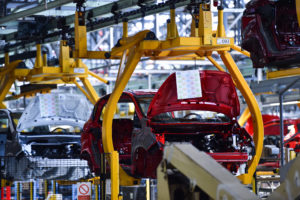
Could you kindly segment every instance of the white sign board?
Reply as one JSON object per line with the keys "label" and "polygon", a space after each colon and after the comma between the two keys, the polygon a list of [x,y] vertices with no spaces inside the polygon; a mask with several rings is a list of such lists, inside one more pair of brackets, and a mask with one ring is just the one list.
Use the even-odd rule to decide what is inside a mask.
{"label": "white sign board", "polygon": [[80,200],[90,200],[91,198],[91,183],[89,182],[79,182],[81,183],[77,183],[77,199]]}
{"label": "white sign board", "polygon": [[201,86],[200,75],[198,70],[192,70],[188,71],[182,71],[176,72],[176,78],[177,94],[177,98],[179,99],[183,99],[198,98],[202,97],[202,90]]}

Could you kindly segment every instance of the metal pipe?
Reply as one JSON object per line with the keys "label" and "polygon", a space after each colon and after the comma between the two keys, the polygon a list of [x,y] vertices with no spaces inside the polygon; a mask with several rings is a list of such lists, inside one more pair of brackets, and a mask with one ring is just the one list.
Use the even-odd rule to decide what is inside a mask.
{"label": "metal pipe", "polygon": [[49,3],[47,3],[47,7],[45,7],[45,4],[40,5],[30,9],[26,9],[26,10],[9,15],[1,18],[0,20],[0,24],[2,24],[6,23],[10,21],[15,21],[19,18],[21,18],[33,15],[40,12],[50,9],[58,7],[65,4],[72,3],[73,3],[73,0],[57,0]]}
{"label": "metal pipe", "polygon": [[300,78],[298,78],[292,82],[283,89],[278,92],[279,96],[280,108],[280,139],[281,143],[280,148],[281,164],[281,168],[283,166],[285,162],[284,157],[285,157],[284,152],[284,130],[283,113],[283,99],[284,93],[300,80]]}
{"label": "metal pipe", "polygon": [[281,140],[280,149],[280,154],[281,164],[281,168],[284,164],[284,155],[285,157],[284,152],[284,132],[283,115],[283,94],[279,94],[280,110],[280,142]]}

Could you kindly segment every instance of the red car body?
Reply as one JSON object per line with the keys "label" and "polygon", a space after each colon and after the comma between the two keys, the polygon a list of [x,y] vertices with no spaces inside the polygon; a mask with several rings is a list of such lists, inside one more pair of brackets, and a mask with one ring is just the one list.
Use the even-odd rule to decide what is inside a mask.
{"label": "red car body", "polygon": [[[271,145],[278,148],[279,151],[280,145],[280,118],[277,116],[273,115],[269,115],[263,114],[265,115],[262,115],[264,126],[264,145]],[[298,153],[300,152],[300,119],[287,119],[285,120],[284,121],[284,145],[285,147],[294,149],[295,152]],[[263,167],[278,168],[279,168],[279,162],[280,154],[276,154],[278,155],[272,155],[271,157],[267,156],[268,157],[262,157],[261,161],[259,165]],[[245,126],[245,128],[250,135],[253,135],[253,125],[252,120],[253,119],[249,118]]]}
{"label": "red car body", "polygon": [[[233,83],[229,74],[217,71],[199,71],[200,79],[202,90],[202,97],[187,99],[177,99],[176,77],[175,73],[169,76],[159,89],[158,91],[132,91],[124,92],[120,98],[119,103],[119,109],[116,113],[112,128],[114,148],[119,152],[119,157],[120,163],[124,170],[129,174],[136,177],[145,177],[156,178],[156,169],[162,158],[163,148],[166,142],[190,142],[200,150],[206,152],[232,172],[236,173],[240,165],[247,162],[249,158],[249,154],[253,152],[253,144],[251,136],[247,133],[245,129],[240,127],[236,120],[240,112],[238,97]],[[82,145],[81,150],[81,156],[88,161],[92,172],[99,173],[100,163],[99,153],[103,153],[101,133],[102,113],[110,95],[106,95],[99,100],[95,105],[93,112],[90,118],[86,123],[83,130],[81,138]],[[124,110],[126,103],[135,107],[134,111],[129,109],[126,115]],[[210,114],[215,114],[214,117],[206,117]],[[204,111],[207,115],[200,115]],[[120,117],[122,112],[124,117]]]}
{"label": "red car body", "polygon": [[265,66],[272,67],[284,68],[299,65],[300,61],[300,30],[297,19],[295,0],[281,0],[277,1],[265,0],[251,0],[246,6],[242,19],[242,48],[250,52],[251,54],[251,59],[255,68],[260,68]]}

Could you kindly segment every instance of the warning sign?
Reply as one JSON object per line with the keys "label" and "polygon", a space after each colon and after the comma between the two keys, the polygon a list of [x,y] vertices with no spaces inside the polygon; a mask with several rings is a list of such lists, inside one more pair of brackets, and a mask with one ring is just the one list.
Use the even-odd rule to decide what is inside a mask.
{"label": "warning sign", "polygon": [[89,182],[80,182],[82,183],[77,183],[77,199],[80,200],[90,200],[91,198],[91,183]]}

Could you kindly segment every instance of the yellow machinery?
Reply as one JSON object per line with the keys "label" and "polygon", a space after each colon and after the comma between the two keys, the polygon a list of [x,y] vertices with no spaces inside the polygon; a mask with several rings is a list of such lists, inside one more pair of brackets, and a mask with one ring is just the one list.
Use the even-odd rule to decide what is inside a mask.
{"label": "yellow machinery", "polygon": [[[85,95],[94,105],[99,98],[96,92],[87,78],[90,75],[105,83],[108,83],[108,81],[98,76],[94,73],[88,70],[87,66],[79,59],[73,59],[69,57],[70,51],[69,45],[68,47],[65,41],[60,41],[60,51],[59,66],[47,66],[47,60],[46,55],[42,55],[41,50],[41,45],[39,44],[36,45],[37,50],[37,54],[35,64],[33,69],[18,68],[18,66],[22,61],[20,60],[9,62],[9,56],[7,52],[5,55],[5,66],[0,72],[0,108],[5,108],[3,102],[10,89],[12,85],[15,81],[23,81],[28,82],[32,84],[75,84]],[[24,95],[28,95],[31,93],[43,92],[47,92],[51,89],[40,90],[38,89],[36,90],[25,94],[21,94],[16,97]],[[77,77],[82,82],[86,90],[83,89],[77,82]]]}
{"label": "yellow machinery", "polygon": [[[84,23],[84,12],[77,11],[75,17],[75,49],[73,53],[75,58],[100,59],[119,59],[120,63],[118,75],[115,87],[107,104],[106,111],[103,118],[102,137],[104,149],[105,153],[109,153],[115,155],[112,139],[112,119],[119,99],[139,61],[143,57],[148,57],[153,60],[157,60],[161,59],[166,60],[194,60],[206,58],[212,62],[219,70],[224,70],[212,57],[212,52],[217,52],[231,75],[237,87],[241,92],[247,102],[250,112],[253,117],[255,150],[256,154],[248,164],[248,173],[237,177],[245,184],[250,184],[261,156],[263,144],[263,126],[262,117],[256,100],[248,85],[231,56],[229,51],[233,49],[249,56],[248,52],[241,51],[239,47],[235,46],[233,38],[226,37],[223,22],[223,9],[218,9],[218,27],[216,31],[212,31],[212,16],[210,4],[199,4],[199,15],[197,15],[199,22],[199,29],[195,25],[195,20],[192,24],[190,37],[179,37],[175,20],[175,7],[171,8],[170,13],[170,20],[167,26],[167,36],[165,40],[161,41],[156,39],[154,34],[148,30],[142,31],[128,38],[127,29],[127,22],[123,22],[123,36],[119,41],[119,45],[113,48],[110,52],[100,51],[87,51],[86,27]],[[119,199],[119,183],[122,185],[129,185],[134,184],[136,180],[125,173],[120,167],[114,168],[116,166],[113,161],[117,161],[119,159],[111,159],[110,162],[115,170],[111,170],[112,192],[112,199]]]}

